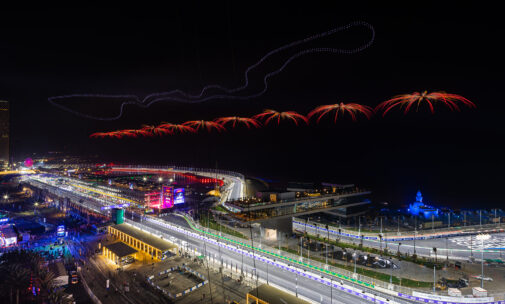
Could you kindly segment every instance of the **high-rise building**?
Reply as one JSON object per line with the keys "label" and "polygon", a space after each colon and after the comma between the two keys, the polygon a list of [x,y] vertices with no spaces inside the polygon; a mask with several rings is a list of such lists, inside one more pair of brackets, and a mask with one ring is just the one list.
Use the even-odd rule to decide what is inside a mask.
{"label": "high-rise building", "polygon": [[9,129],[10,131],[9,120],[9,102],[0,100],[0,166],[9,164],[9,146],[10,140],[9,136],[10,134]]}

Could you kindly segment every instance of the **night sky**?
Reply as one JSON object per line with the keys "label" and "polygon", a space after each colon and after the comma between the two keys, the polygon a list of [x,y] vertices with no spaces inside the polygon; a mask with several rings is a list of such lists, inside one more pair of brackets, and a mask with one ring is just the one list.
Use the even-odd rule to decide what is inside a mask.
{"label": "night sky", "polygon": [[[3,11],[0,48],[0,98],[11,101],[12,149],[16,158],[45,154],[51,150],[76,155],[99,155],[100,159],[126,163],[149,163],[189,165],[233,170],[268,179],[353,183],[374,190],[374,200],[401,204],[414,200],[415,192],[419,187],[428,202],[455,207],[503,206],[504,171],[503,76],[503,25],[492,16],[496,8],[458,5],[442,7],[424,3],[412,7],[380,4],[354,6],[318,4],[314,1],[274,3],[224,1],[202,2],[185,1],[177,6],[146,9],[135,7],[56,9]],[[159,103],[146,109],[128,105],[124,116],[115,122],[85,119],[52,106],[47,99],[52,96],[76,93],[132,94],[142,97],[150,93],[179,89],[194,93],[209,83],[235,87],[243,84],[243,71],[271,49],[356,20],[366,21],[376,28],[376,40],[371,47],[355,55],[316,54],[304,56],[294,61],[280,74],[271,79],[268,92],[264,96],[246,101],[220,99],[199,104]],[[433,116],[424,108],[404,116],[397,111],[385,117],[353,123],[350,119],[297,128],[287,125],[256,130],[238,129],[222,134],[183,135],[150,139],[88,139],[90,133],[125,128],[139,128],[143,124],[157,124],[163,121],[175,122],[235,115],[252,116],[269,107],[280,111],[293,110],[305,114],[318,105],[340,102],[355,102],[373,106],[395,95],[423,90],[434,91],[441,90],[465,96],[479,106],[475,110],[463,109],[459,114],[440,107]],[[364,29],[353,29],[307,45],[311,47],[356,47],[370,39],[370,33]],[[116,100],[71,100],[65,104],[86,114],[108,116],[117,114],[120,105]],[[292,51],[274,56],[252,74],[249,93],[261,89],[263,75],[279,67]]]}

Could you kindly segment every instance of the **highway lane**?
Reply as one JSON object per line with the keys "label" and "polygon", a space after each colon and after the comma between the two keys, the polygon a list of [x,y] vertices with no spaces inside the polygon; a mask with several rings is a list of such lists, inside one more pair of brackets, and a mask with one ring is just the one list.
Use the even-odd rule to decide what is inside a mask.
{"label": "highway lane", "polygon": [[[260,281],[265,282],[268,276],[268,282],[280,286],[294,294],[298,294],[318,303],[332,303],[331,296],[333,293],[333,303],[356,303],[357,300],[363,300],[353,295],[335,288],[331,291],[327,284],[321,283],[294,273],[290,271],[259,260],[265,258],[254,252],[255,260],[251,256],[253,251],[247,251],[239,253],[235,251],[222,248],[214,243],[209,241],[203,242],[187,233],[183,233],[166,228],[149,221],[141,220],[135,216],[135,222],[150,228],[157,234],[162,234],[166,239],[175,238],[177,244],[181,247],[192,252],[196,249],[197,253],[212,257],[211,265],[219,266],[221,262],[226,265],[234,265],[233,267],[238,269],[239,274],[242,268],[249,277],[253,274],[258,276]],[[338,280],[328,282],[343,287],[350,287],[346,281],[343,286]],[[362,288],[357,288],[358,293],[361,293]],[[267,259],[273,263],[274,259]],[[374,294],[367,293],[370,297]],[[225,243],[219,242],[219,244],[225,245]]]}
{"label": "highway lane", "polygon": [[[452,236],[454,237],[419,240],[400,241],[390,241],[362,240],[364,246],[378,249],[387,247],[389,251],[396,252],[400,250],[401,253],[408,253],[411,255],[415,253],[422,256],[432,257],[436,256],[432,248],[437,248],[437,256],[442,258],[448,255],[450,259],[467,260],[473,255],[476,259],[481,259],[481,244],[476,240],[475,236]],[[505,245],[505,233],[496,233],[491,235],[491,239],[484,244],[484,248],[496,248]],[[504,251],[496,250],[490,250],[484,249],[484,259],[494,259],[502,257]],[[319,228],[315,228],[308,226],[306,230],[309,234],[316,235],[326,236],[326,232]],[[355,238],[342,236],[341,238],[356,244],[359,244],[361,241]],[[331,239],[335,238],[332,234]]]}
{"label": "highway lane", "polygon": [[[298,288],[298,294],[306,297],[318,303],[331,303],[330,295],[333,293],[335,303],[350,303],[360,299],[355,295],[349,294],[358,286],[345,281],[345,286],[339,285],[335,281],[332,292],[327,285],[331,283],[318,282],[314,280],[316,274],[311,275],[306,269],[299,275],[294,275],[294,267],[285,265],[285,269],[273,266],[267,266],[267,263],[274,263],[273,260],[267,260],[255,253],[255,260],[247,256],[247,254],[252,255],[251,251],[244,255],[244,270],[248,273],[257,273],[258,277],[263,281],[267,279],[267,272],[269,281],[295,293],[296,293]],[[152,230],[154,234],[162,235],[168,239],[173,236],[182,246],[185,241],[188,243],[184,244],[194,250],[196,248],[199,253],[206,251],[215,258],[220,255],[223,259],[223,262],[235,264],[242,263],[242,255],[232,250],[226,249],[226,245],[220,241],[219,247],[215,241],[209,238],[196,238],[188,233],[186,234],[165,228],[156,223],[149,221],[151,217],[146,218],[133,213],[127,213],[126,216],[128,222],[140,224]],[[81,201],[87,207],[96,211],[102,212],[101,207],[105,203],[96,200],[94,197],[85,197],[83,193],[70,191],[70,189],[62,189],[54,185],[46,185],[45,188],[51,188],[56,193],[62,196],[71,198],[75,201]],[[356,294],[364,296],[361,292],[362,288],[358,287]],[[337,288],[346,288],[348,292],[336,289]],[[303,277],[303,275],[313,276],[311,278]],[[133,216],[133,221],[129,220]],[[373,294],[368,294],[368,296],[373,296]]]}

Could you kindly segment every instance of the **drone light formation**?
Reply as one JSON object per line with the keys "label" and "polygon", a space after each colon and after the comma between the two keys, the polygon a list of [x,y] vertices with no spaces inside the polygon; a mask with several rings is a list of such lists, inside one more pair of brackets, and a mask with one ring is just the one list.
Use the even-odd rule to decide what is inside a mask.
{"label": "drone light formation", "polygon": [[244,125],[249,129],[252,127],[257,128],[261,127],[261,125],[257,120],[253,118],[241,117],[234,116],[232,117],[223,117],[215,119],[215,121],[223,126],[224,126],[229,123],[231,123],[232,128],[234,128],[240,124]]}
{"label": "drone light formation", "polygon": [[[208,85],[202,88],[199,94],[192,95],[179,89],[172,90],[167,92],[153,93],[146,96],[142,99],[135,95],[80,94],[74,94],[50,97],[48,100],[51,104],[63,110],[79,116],[90,119],[107,121],[116,120],[122,117],[126,105],[136,105],[143,108],[148,108],[154,103],[170,101],[171,102],[198,103],[218,99],[241,100],[249,100],[263,95],[268,89],[269,79],[281,73],[291,62],[300,57],[310,54],[324,53],[349,55],[361,52],[371,46],[375,38],[375,29],[369,23],[361,21],[355,21],[345,25],[296,41],[290,43],[272,50],[246,69],[244,73],[244,84],[238,87],[230,89],[220,85]],[[361,27],[366,29],[371,32],[370,39],[360,46],[348,49],[323,47],[324,48],[308,48],[302,49],[285,59],[280,67],[264,75],[262,86],[259,91],[248,94],[238,94],[250,87],[249,73],[260,65],[270,57],[276,54],[321,38],[328,37],[340,32],[348,30],[357,27]],[[66,105],[57,102],[61,101],[66,102],[76,98],[97,99],[109,99],[122,100],[119,109],[119,113],[115,116],[103,117],[85,114],[72,109]],[[215,90],[222,91],[212,94],[205,94],[210,90]]]}
{"label": "drone light formation", "polygon": [[252,117],[254,119],[263,120],[265,125],[268,125],[272,120],[276,120],[278,125],[280,124],[281,120],[289,120],[293,122],[298,126],[300,122],[304,121],[307,125],[308,124],[308,120],[305,116],[293,111],[279,112],[271,109],[267,109],[262,113],[258,114]]}
{"label": "drone light formation", "polygon": [[451,94],[443,92],[435,92],[429,93],[426,91],[421,92],[423,93],[416,92],[409,94],[398,95],[381,103],[376,107],[375,111],[382,111],[384,116],[390,111],[395,108],[404,108],[404,114],[408,113],[415,104],[417,112],[421,105],[426,104],[433,115],[435,109],[435,105],[442,104],[448,107],[452,111],[461,111],[458,103],[475,109],[476,105],[465,97],[455,94]]}
{"label": "drone light formation", "polygon": [[308,115],[309,120],[312,116],[317,116],[316,122],[319,123],[322,118],[327,114],[333,111],[335,112],[334,118],[334,122],[336,122],[339,116],[344,116],[345,113],[349,114],[353,121],[357,121],[357,114],[363,114],[369,120],[373,115],[373,109],[367,106],[354,103],[350,103],[346,104],[342,103],[336,103],[338,104],[324,105],[320,106],[311,111]]}

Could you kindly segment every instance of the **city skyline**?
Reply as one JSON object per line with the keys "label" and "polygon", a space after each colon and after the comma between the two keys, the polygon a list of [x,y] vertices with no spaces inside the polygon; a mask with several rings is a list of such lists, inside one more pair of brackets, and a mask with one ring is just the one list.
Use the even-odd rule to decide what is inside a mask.
{"label": "city skyline", "polygon": [[[4,60],[2,73],[3,99],[12,101],[12,152],[22,158],[50,151],[60,151],[71,154],[98,155],[106,160],[121,161],[149,159],[157,163],[195,164],[202,167],[237,168],[251,175],[270,178],[301,180],[321,179],[336,182],[352,182],[375,188],[379,201],[403,202],[419,187],[443,203],[470,205],[478,201],[490,205],[501,198],[500,192],[503,144],[497,139],[504,133],[500,120],[501,104],[494,101],[499,93],[499,49],[491,47],[498,28],[493,18],[479,17],[480,9],[472,6],[423,6],[414,10],[406,6],[371,5],[362,7],[313,6],[301,11],[294,7],[271,6],[270,11],[223,2],[220,6],[201,7],[192,12],[184,4],[171,11],[171,17],[150,14],[149,22],[132,21],[134,13],[126,8],[123,15],[110,14],[106,7],[99,11],[93,9],[32,12],[12,11],[12,18],[22,12],[33,21],[22,25],[11,23],[3,54],[14,60]],[[128,106],[123,118],[114,122],[103,122],[86,119],[52,106],[47,99],[53,96],[78,93],[131,94],[145,97],[148,93],[180,88],[194,94],[210,82],[233,88],[243,82],[243,71],[267,52],[289,43],[357,20],[367,22],[375,28],[375,38],[370,47],[354,55],[317,54],[297,58],[280,74],[273,77],[266,95],[247,101],[216,100],[198,104],[171,103],[154,105],[146,109]],[[279,129],[241,130],[215,135],[180,136],[121,142],[88,139],[90,133],[120,129],[135,129],[144,125],[232,116],[251,116],[268,109],[306,113],[320,104],[357,103],[372,107],[398,94],[425,90],[460,94],[477,104],[477,109],[455,113],[439,108],[432,116],[426,108],[402,118],[398,112],[379,120],[353,122],[346,118],[334,125],[328,122],[319,126],[295,129],[287,125]],[[310,47],[354,47],[367,42],[371,35],[366,29],[357,29],[306,45]],[[75,103],[77,110],[96,115],[117,113],[117,104],[96,100]],[[260,87],[263,74],[278,67],[287,57],[280,53],[251,75],[252,93]],[[45,25],[38,30],[37,19],[47,15]],[[97,14],[92,24],[87,17],[88,12]],[[59,27],[60,21],[72,25],[66,29]],[[285,10],[282,23],[275,17]],[[17,39],[15,32],[30,39]],[[481,194],[480,188],[490,188]],[[20,75],[29,75],[21,81]]]}

